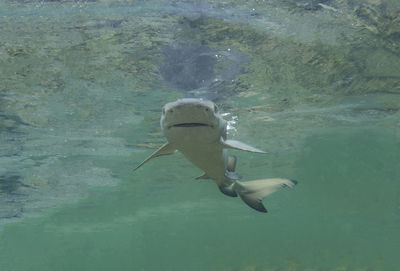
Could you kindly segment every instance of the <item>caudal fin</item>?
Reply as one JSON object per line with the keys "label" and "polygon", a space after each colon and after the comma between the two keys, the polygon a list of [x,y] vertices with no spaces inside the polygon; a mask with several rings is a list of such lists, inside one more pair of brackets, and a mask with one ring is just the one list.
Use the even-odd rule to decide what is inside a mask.
{"label": "caudal fin", "polygon": [[244,202],[255,210],[266,213],[267,211],[262,203],[262,199],[272,193],[284,187],[288,187],[293,188],[298,182],[294,180],[277,178],[273,178],[271,179],[265,179],[243,182],[236,181],[234,185],[234,189]]}

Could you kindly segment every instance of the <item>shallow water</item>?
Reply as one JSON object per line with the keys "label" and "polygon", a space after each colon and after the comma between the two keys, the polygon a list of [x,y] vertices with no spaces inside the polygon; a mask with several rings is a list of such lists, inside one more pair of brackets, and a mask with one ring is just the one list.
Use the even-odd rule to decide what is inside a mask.
{"label": "shallow water", "polygon": [[[400,36],[399,7],[395,2],[376,1],[344,3],[340,1],[311,1],[227,2],[155,1],[6,1],[0,5],[0,270],[356,270],[400,270],[397,252],[400,241],[400,112],[400,60],[397,42]],[[155,159],[133,173],[133,168],[164,142],[159,126],[160,110],[163,104],[184,97],[205,97],[215,100],[233,126],[228,136],[268,151],[268,155],[229,151],[238,156],[237,171],[247,180],[272,177],[294,178],[300,182],[295,188],[280,191],[264,199],[269,214],[257,213],[238,200],[224,196],[211,181],[193,179],[202,173],[179,154]]]}

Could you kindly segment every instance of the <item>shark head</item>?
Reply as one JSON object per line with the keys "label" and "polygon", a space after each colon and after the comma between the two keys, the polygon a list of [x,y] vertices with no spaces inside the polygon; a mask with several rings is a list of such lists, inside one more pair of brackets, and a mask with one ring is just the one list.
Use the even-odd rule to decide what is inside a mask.
{"label": "shark head", "polygon": [[161,119],[161,128],[166,138],[171,142],[190,140],[197,139],[197,140],[206,141],[218,140],[222,137],[225,137],[226,123],[219,114],[217,106],[213,102],[206,100],[189,98],[185,98],[166,104],[163,108]]}

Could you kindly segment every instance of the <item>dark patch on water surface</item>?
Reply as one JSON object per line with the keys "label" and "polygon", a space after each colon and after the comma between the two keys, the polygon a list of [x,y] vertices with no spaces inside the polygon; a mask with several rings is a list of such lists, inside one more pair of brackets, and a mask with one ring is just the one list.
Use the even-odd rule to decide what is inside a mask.
{"label": "dark patch on water surface", "polygon": [[214,67],[216,65],[217,61],[215,54],[211,49],[205,46],[176,46],[172,45],[164,48],[165,62],[160,67],[161,74],[168,84],[173,87],[186,91],[210,85],[215,76]]}
{"label": "dark patch on water surface", "polygon": [[14,193],[21,187],[28,187],[27,185],[23,184],[20,180],[20,176],[14,175],[8,176],[2,175],[4,176],[0,176],[0,195],[1,193],[5,193],[9,194]]}
{"label": "dark patch on water surface", "polygon": [[30,187],[26,185],[20,181],[21,177],[17,175],[13,174],[8,174],[4,175],[0,175],[0,219],[7,219],[18,218],[22,216],[23,208],[23,204],[26,200],[26,196],[18,190],[22,187]]}
{"label": "dark patch on water surface", "polygon": [[186,97],[206,98],[215,101],[223,99],[232,94],[233,86],[233,82],[236,76],[244,72],[243,65],[251,60],[250,58],[238,51],[232,50],[231,48],[219,49],[210,48],[204,45],[187,45],[180,43],[171,44],[163,48],[165,61],[159,67],[160,73],[168,86],[185,92]]}
{"label": "dark patch on water surface", "polygon": [[34,189],[34,187],[28,185],[22,182],[20,176],[12,173],[7,173],[9,174],[0,175],[0,220],[5,219],[20,218],[24,210],[24,206],[28,198],[27,194],[23,191],[26,189]]}
{"label": "dark patch on water surface", "polygon": [[19,127],[24,126],[31,126],[28,124],[21,120],[21,118],[15,115],[7,114],[4,112],[0,111],[0,133],[3,132],[16,133],[20,133],[20,131],[18,129]]}
{"label": "dark patch on water surface", "polygon": [[240,82],[224,81],[217,81],[206,87],[196,89],[188,91],[185,94],[186,97],[195,98],[201,98],[210,100],[216,102],[225,104],[224,101],[233,95],[237,94],[241,91],[244,91],[243,87],[240,84]]}

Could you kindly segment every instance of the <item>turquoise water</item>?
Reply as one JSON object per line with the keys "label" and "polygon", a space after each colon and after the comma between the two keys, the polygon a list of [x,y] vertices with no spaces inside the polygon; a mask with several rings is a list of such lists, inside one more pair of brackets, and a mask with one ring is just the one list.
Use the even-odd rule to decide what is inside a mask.
{"label": "turquoise water", "polygon": [[[394,1],[375,1],[344,3],[340,1],[249,1],[245,3],[238,1],[5,1],[0,6],[0,270],[318,270],[400,270],[398,255],[400,240],[400,108],[399,5]],[[179,154],[155,159],[133,173],[133,168],[164,142],[159,126],[160,108],[166,103],[182,97],[200,97],[214,99],[233,126],[228,136],[268,151],[268,155],[229,151],[238,157],[237,171],[247,180],[275,177],[293,178],[300,182],[295,188],[278,191],[264,199],[269,214],[255,212],[239,200],[223,196],[212,181],[193,179],[202,173]]]}

